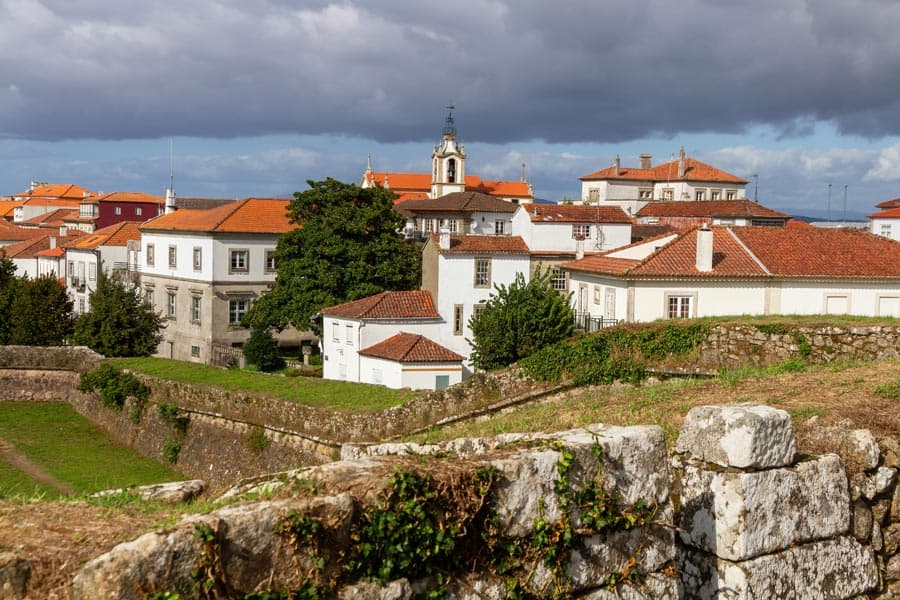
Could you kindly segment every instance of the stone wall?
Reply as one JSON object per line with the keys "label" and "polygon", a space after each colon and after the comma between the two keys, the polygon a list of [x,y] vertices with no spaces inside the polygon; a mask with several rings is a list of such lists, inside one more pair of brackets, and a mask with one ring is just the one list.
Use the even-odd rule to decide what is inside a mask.
{"label": "stone wall", "polygon": [[[495,438],[461,439],[436,445],[394,444],[346,447],[343,460],[247,483],[224,494],[231,501],[266,494],[267,501],[234,504],[206,515],[190,517],[171,528],[125,543],[87,564],[72,584],[72,598],[143,598],[147,592],[176,591],[191,598],[197,565],[209,560],[211,546],[225,578],[215,580],[216,592],[235,596],[251,591],[296,590],[313,580],[338,598],[410,598],[436,588],[451,599],[506,598],[512,588],[530,597],[580,597],[598,600],[649,599],[898,598],[900,492],[897,485],[897,443],[883,441],[884,453],[866,431],[827,431],[820,442],[838,453],[799,457],[789,414],[771,407],[739,405],[727,407],[697,407],[688,414],[673,456],[667,459],[663,432],[655,425],[621,428],[598,425],[554,434],[510,434]],[[426,473],[444,486],[441,496],[462,497],[465,479],[487,467],[497,474],[486,499],[472,498],[473,511],[488,501],[491,527],[466,542],[462,568],[452,560],[441,561],[440,577],[396,574],[379,584],[357,581],[334,557],[349,556],[360,537],[356,518],[374,506],[391,511],[391,478],[402,472]],[[285,543],[285,522],[324,526],[315,536]],[[516,564],[499,569],[494,549],[520,547]],[[613,526],[599,527],[587,518],[601,505]],[[322,567],[310,568],[310,556],[329,556]],[[194,535],[199,526],[213,539],[204,545]],[[323,555],[319,540],[335,544]],[[577,538],[570,543],[561,533],[567,531]],[[480,539],[489,549],[470,544]],[[610,515],[630,515],[623,522]]]}

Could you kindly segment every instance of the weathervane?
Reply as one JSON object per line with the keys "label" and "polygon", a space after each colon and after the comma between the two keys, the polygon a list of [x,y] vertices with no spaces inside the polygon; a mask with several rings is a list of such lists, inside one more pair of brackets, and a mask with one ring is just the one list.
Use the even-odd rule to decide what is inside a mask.
{"label": "weathervane", "polygon": [[451,112],[456,108],[452,103],[446,107],[448,109],[448,113],[443,131],[443,136],[450,136],[455,137],[456,133],[456,130],[453,117]]}

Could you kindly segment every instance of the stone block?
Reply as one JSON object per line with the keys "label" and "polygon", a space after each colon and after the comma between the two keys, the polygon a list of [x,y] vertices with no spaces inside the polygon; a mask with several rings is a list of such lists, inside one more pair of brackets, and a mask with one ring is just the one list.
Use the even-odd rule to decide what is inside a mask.
{"label": "stone block", "polygon": [[879,465],[881,454],[879,446],[871,432],[865,429],[850,429],[842,427],[817,427],[804,430],[802,447],[804,452],[813,454],[836,453],[841,457],[848,475],[852,476],[857,473],[874,469]]}
{"label": "stone block", "polygon": [[745,469],[762,469],[786,466],[793,462],[796,452],[793,428],[789,414],[785,411],[765,406],[749,405],[730,406],[702,406],[692,408],[686,417],[677,442],[676,452],[688,454],[692,460],[714,463],[724,467],[733,467]]}
{"label": "stone block", "polygon": [[634,583],[623,583],[612,589],[598,589],[579,596],[583,600],[651,600],[680,598],[678,581],[673,577],[658,573],[654,573]]}
{"label": "stone block", "polygon": [[31,574],[31,566],[29,562],[13,553],[9,552],[0,552],[0,600],[19,600],[25,598],[27,587]]}
{"label": "stone block", "polygon": [[849,599],[879,587],[879,574],[875,557],[871,549],[860,544],[851,537],[844,537],[802,545],[780,552],[741,562],[727,561],[702,552],[687,551],[681,556],[680,567],[684,600],[767,600],[792,598],[797,599]]}
{"label": "stone block", "polygon": [[867,543],[870,538],[873,522],[873,517],[872,512],[867,503],[860,499],[853,502],[853,509],[851,527],[851,533],[860,543]]}
{"label": "stone block", "polygon": [[893,487],[897,479],[897,469],[885,467],[882,466],[877,469],[874,475],[875,491],[876,495],[882,494]]}
{"label": "stone block", "polygon": [[739,561],[782,550],[793,545],[846,533],[850,525],[850,504],[846,479],[840,459],[835,455],[827,455],[817,459],[798,463],[795,467],[751,472],[716,472],[693,466],[686,467],[682,479],[681,508],[676,518],[682,541],[688,545],[728,560]]}
{"label": "stone block", "polygon": [[895,523],[883,529],[883,551],[886,556],[891,556],[897,553],[900,548],[900,524]]}

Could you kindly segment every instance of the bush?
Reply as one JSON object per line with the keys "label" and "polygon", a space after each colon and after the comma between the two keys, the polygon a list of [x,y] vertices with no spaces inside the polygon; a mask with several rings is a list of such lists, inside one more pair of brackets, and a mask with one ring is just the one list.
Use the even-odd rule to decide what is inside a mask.
{"label": "bush", "polygon": [[108,363],[102,363],[96,370],[81,375],[77,388],[81,392],[88,392],[99,391],[101,403],[106,407],[121,411],[128,398],[132,398],[141,406],[149,396],[150,388],[137,379],[133,374],[123,371]]}
{"label": "bush", "polygon": [[277,343],[268,328],[253,326],[251,330],[250,338],[243,348],[244,355],[248,363],[255,365],[260,371],[271,372],[284,368],[285,362],[279,354]]}

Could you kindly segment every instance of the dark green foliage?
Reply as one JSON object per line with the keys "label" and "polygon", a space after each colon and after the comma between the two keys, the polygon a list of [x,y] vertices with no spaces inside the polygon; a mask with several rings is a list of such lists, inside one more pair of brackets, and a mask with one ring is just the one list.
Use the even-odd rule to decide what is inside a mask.
{"label": "dark green foliage", "polygon": [[393,210],[393,192],[378,187],[364,189],[329,178],[323,181],[307,181],[311,189],[296,193],[289,210],[292,221],[302,227],[280,236],[276,251],[278,272],[274,288],[254,304],[246,317],[247,323],[280,328],[289,323],[301,330],[310,329],[310,319],[325,307],[386,291],[416,289],[420,280],[420,253],[416,244],[405,242],[398,232],[404,225],[404,218]]}
{"label": "dark green foliage", "polygon": [[181,434],[185,434],[190,421],[189,417],[181,412],[178,406],[173,403],[163,402],[157,405],[158,412],[163,421],[170,425],[177,432]]}
{"label": "dark green foliage", "polygon": [[790,332],[790,328],[786,324],[780,323],[763,323],[755,325],[756,329],[762,333],[769,335],[784,335]]}
{"label": "dark green foliage", "polygon": [[485,370],[497,369],[511,364],[571,335],[574,328],[574,316],[567,297],[561,295],[550,286],[549,270],[543,272],[539,269],[527,284],[522,274],[517,274],[515,281],[508,286],[502,285],[496,286],[483,310],[471,318],[469,324],[473,333],[471,360],[475,367]]}
{"label": "dark green foliage", "polygon": [[101,272],[98,276],[96,289],[90,293],[90,311],[80,316],[76,321],[74,339],[75,343],[87,346],[99,353],[109,357],[148,356],[154,352],[162,337],[160,331],[163,324],[162,319],[144,299],[138,286],[127,283],[115,274],[111,276]]}
{"label": "dark green foliage", "polygon": [[900,380],[899,380],[878,385],[874,390],[874,394],[879,397],[893,400],[900,399]]}
{"label": "dark green foliage", "polygon": [[672,356],[682,356],[693,352],[709,334],[710,325],[706,323],[693,323],[686,325],[678,323],[669,323],[664,326],[652,325],[641,327],[615,327],[582,337],[574,341],[557,343],[521,361],[520,365],[528,375],[540,380],[557,382],[568,377],[577,385],[605,384],[617,380],[636,383],[644,378],[646,361],[661,362]]}
{"label": "dark green foliage", "polygon": [[163,457],[171,464],[176,463],[182,447],[182,441],[178,440],[167,440],[164,444],[162,451]]}
{"label": "dark green foliage", "polygon": [[149,397],[151,389],[130,373],[123,371],[108,363],[102,363],[96,370],[81,375],[77,388],[81,392],[99,391],[101,402],[106,407],[121,410],[128,398],[132,398],[136,403],[141,404]]}
{"label": "dark green foliage", "polygon": [[51,346],[61,345],[73,331],[73,306],[64,286],[55,277],[47,275],[32,279],[24,278],[12,281],[12,298],[9,309],[9,344],[16,345]]}
{"label": "dark green foliage", "polygon": [[5,344],[9,343],[10,333],[12,326],[11,311],[11,307],[19,279],[15,277],[16,268],[12,260],[7,257],[4,251],[0,248],[0,343]]}
{"label": "dark green foliage", "polygon": [[275,371],[285,367],[285,362],[278,353],[278,346],[276,341],[267,327],[259,327],[254,325],[251,329],[250,338],[243,348],[244,356],[248,363],[256,365],[260,371],[269,372]]}

